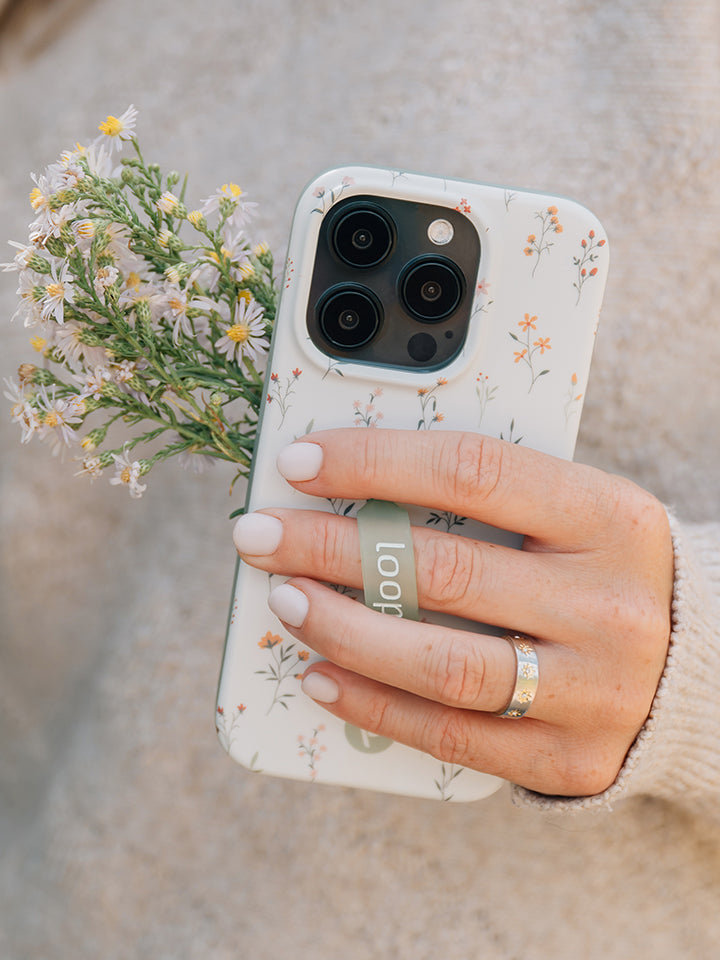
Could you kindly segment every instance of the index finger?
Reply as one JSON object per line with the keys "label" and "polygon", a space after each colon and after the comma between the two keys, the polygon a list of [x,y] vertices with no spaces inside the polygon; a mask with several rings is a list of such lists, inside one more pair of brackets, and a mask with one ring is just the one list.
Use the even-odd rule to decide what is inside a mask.
{"label": "index finger", "polygon": [[285,448],[278,457],[278,470],[298,490],[316,497],[393,500],[430,508],[439,508],[568,549],[578,548],[606,527],[614,506],[613,484],[625,482],[592,467],[572,463],[522,446],[479,434],[448,431],[421,431],[346,428],[313,433]]}

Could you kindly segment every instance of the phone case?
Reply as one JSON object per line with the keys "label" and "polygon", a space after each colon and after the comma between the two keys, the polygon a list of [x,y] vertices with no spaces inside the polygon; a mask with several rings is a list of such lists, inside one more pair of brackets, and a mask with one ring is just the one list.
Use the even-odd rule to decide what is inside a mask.
{"label": "phone case", "polygon": [[[602,227],[592,213],[574,201],[545,194],[363,166],[329,170],[309,184],[299,200],[293,224],[266,381],[266,395],[247,500],[248,511],[269,506],[322,509],[353,517],[363,503],[321,501],[294,491],[275,470],[276,456],[286,445],[312,431],[336,427],[474,430],[571,460],[573,454],[608,265],[608,247]],[[481,242],[480,266],[473,288],[470,327],[461,353],[444,368],[432,372],[387,368],[331,359],[313,344],[306,325],[306,308],[321,222],[336,203],[352,195],[401,198],[461,212],[475,226]],[[267,593],[283,580],[238,562],[216,708],[216,724],[220,742],[231,757],[251,770],[280,776],[442,800],[466,801],[487,797],[502,784],[496,777],[441,762],[426,754],[346,725],[300,693],[300,676],[316,657],[283,630],[266,605]],[[446,512],[408,507],[413,525],[428,524],[460,535],[520,546],[519,537]],[[420,615],[434,622],[452,622],[423,610]]]}

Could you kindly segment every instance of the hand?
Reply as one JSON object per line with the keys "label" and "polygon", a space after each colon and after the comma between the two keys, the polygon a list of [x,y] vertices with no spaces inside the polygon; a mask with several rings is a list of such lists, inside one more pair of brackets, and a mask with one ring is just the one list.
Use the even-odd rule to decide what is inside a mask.
{"label": "hand", "polygon": [[614,781],[629,749],[647,717],[665,663],[670,633],[673,557],[668,519],[661,503],[633,483],[586,466],[563,461],[514,444],[466,433],[345,429],[316,433],[285,449],[277,466],[298,491],[321,498],[382,499],[446,510],[525,535],[523,550],[515,550],[424,527],[413,527],[419,606],[526,634],[535,639],[540,677],[535,701],[520,721],[492,716],[510,701],[517,669],[512,645],[500,637],[405,620],[373,611],[317,581],[362,588],[357,522],[328,512],[274,509],[239,518],[234,539],[243,559],[254,566],[293,578],[271,594],[271,606],[290,633],[326,659],[308,669],[302,688],[335,715],[360,728],[428,752],[443,761],[481,770],[545,794],[572,796],[600,793]]}

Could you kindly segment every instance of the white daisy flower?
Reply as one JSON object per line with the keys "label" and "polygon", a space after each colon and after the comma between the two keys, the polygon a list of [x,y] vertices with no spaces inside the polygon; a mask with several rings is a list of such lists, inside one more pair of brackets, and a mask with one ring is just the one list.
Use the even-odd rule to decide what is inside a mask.
{"label": "white daisy flower", "polygon": [[73,376],[73,380],[81,386],[80,396],[85,399],[91,397],[97,400],[101,399],[103,387],[107,383],[112,382],[112,373],[108,366],[103,365],[99,365],[94,368],[92,373],[81,374]]}
{"label": "white daisy flower", "polygon": [[77,367],[85,352],[85,346],[80,339],[83,329],[80,325],[72,321],[67,321],[61,326],[55,328],[55,345],[57,350],[71,366]]}
{"label": "white daisy flower", "polygon": [[118,167],[113,168],[112,157],[112,144],[107,145],[105,138],[101,138],[86,148],[83,154],[84,161],[86,162],[89,173],[102,179],[109,179],[116,175],[120,168]]}
{"label": "white daisy flower", "polygon": [[70,271],[69,265],[64,261],[56,261],[51,266],[51,275],[45,286],[45,293],[39,303],[42,319],[48,321],[52,316],[59,325],[64,323],[64,302],[72,304],[74,302],[75,290],[73,284],[74,279]]}
{"label": "white daisy flower", "polygon": [[26,245],[13,241],[9,241],[10,245],[18,250],[12,262],[0,263],[0,268],[2,268],[2,272],[7,272],[16,271],[21,272],[28,269],[30,259],[39,252],[38,248],[34,245]]}
{"label": "white daisy flower", "polygon": [[141,474],[141,464],[137,461],[131,461],[129,456],[128,447],[126,444],[121,455],[116,454],[112,454],[115,465],[116,472],[114,477],[110,479],[110,484],[115,485],[124,484],[128,486],[130,496],[134,498],[140,498],[147,487],[147,484],[140,484],[139,481]]}
{"label": "white daisy flower", "polygon": [[227,223],[231,224],[235,229],[239,229],[247,223],[252,217],[257,204],[253,202],[242,201],[242,189],[236,183],[225,183],[212,194],[204,200],[200,209],[202,214],[206,216],[219,210],[222,216],[227,216]]}
{"label": "white daisy flower", "polygon": [[75,476],[89,476],[91,481],[102,475],[102,462],[99,456],[87,456],[82,459],[82,469],[75,473]]}
{"label": "white daisy flower", "polygon": [[40,217],[29,226],[29,238],[33,243],[44,245],[50,237],[59,237],[63,227],[70,224],[78,216],[78,207],[74,204],[66,204],[56,210],[48,209],[43,211]]}
{"label": "white daisy flower", "polygon": [[43,385],[38,390],[35,396],[41,425],[38,432],[41,439],[49,439],[54,447],[54,455],[64,445],[69,447],[76,438],[71,425],[81,422],[81,417],[77,415],[77,405],[68,403],[65,399],[56,397],[54,384],[49,390]]}
{"label": "white daisy flower", "polygon": [[18,387],[11,378],[3,378],[8,390],[4,391],[4,395],[11,403],[11,417],[14,422],[19,424],[21,428],[21,443],[25,444],[30,440],[33,434],[39,430],[41,423],[39,415],[29,402],[22,387]]}
{"label": "white daisy flower", "polygon": [[16,293],[19,298],[18,306],[10,321],[14,321],[18,317],[22,318],[25,327],[33,327],[43,321],[41,302],[44,295],[44,289],[31,275],[30,271],[24,271],[19,274],[19,283]]}
{"label": "white daisy flower", "polygon": [[96,294],[100,300],[104,300],[105,292],[112,287],[120,274],[118,269],[114,266],[105,266],[97,269],[93,284]]}
{"label": "white daisy flower", "polygon": [[225,331],[224,335],[215,342],[214,347],[236,364],[245,355],[255,362],[264,355],[270,345],[265,335],[265,327],[262,308],[253,301],[240,300],[235,320]]}
{"label": "white daisy flower", "polygon": [[135,134],[135,123],[139,112],[131,104],[126,111],[118,117],[108,115],[105,121],[99,125],[99,129],[109,142],[111,149],[115,148],[122,149],[122,142],[133,138]]}

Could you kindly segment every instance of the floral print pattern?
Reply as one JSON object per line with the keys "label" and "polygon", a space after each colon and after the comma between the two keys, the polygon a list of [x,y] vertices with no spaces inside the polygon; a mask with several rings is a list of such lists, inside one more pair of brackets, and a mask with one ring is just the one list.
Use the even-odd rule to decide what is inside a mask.
{"label": "floral print pattern", "polygon": [[528,367],[531,379],[528,392],[530,392],[539,378],[546,375],[550,372],[547,368],[539,371],[535,370],[535,360],[538,353],[542,356],[551,349],[550,337],[539,337],[533,341],[531,331],[536,331],[537,316],[525,312],[524,319],[518,323],[525,335],[523,339],[513,332],[509,332],[510,337],[519,345],[521,349],[514,351],[514,360],[515,364],[522,363]]}
{"label": "floral print pattern", "polygon": [[557,207],[552,205],[534,215],[540,222],[540,234],[530,233],[527,238],[527,244],[523,252],[528,257],[536,257],[532,272],[533,278],[540,263],[541,256],[547,253],[554,244],[548,237],[563,232],[563,227],[559,220]]}
{"label": "floral print pattern", "polygon": [[268,715],[277,703],[288,710],[288,700],[294,697],[295,693],[282,690],[288,679],[301,679],[304,671],[296,672],[298,667],[309,659],[309,652],[303,650],[297,651],[295,642],[286,643],[281,636],[268,631],[258,643],[259,648],[270,652],[271,657],[265,669],[255,671],[273,685],[273,692],[272,701],[267,711]]}

